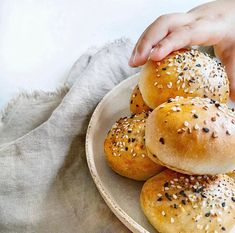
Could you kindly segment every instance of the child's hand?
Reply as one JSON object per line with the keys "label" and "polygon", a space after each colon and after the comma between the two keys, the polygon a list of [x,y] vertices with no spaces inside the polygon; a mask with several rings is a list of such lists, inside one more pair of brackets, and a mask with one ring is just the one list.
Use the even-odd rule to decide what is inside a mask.
{"label": "child's hand", "polygon": [[193,9],[187,13],[180,13],[164,15],[155,20],[144,32],[139,39],[134,49],[131,57],[129,63],[130,66],[139,66],[144,64],[149,57],[153,60],[159,61],[173,51],[188,46],[197,45],[214,46],[215,52],[225,66],[231,83],[231,96],[235,101],[235,19],[235,0],[220,0],[205,4]]}

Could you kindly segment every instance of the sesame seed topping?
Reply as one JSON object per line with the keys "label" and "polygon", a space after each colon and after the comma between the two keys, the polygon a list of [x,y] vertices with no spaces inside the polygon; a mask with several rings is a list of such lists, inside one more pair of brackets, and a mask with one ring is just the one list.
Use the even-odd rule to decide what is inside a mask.
{"label": "sesame seed topping", "polygon": [[208,133],[210,130],[208,128],[204,127],[201,129],[206,133]]}
{"label": "sesame seed topping", "polygon": [[167,86],[169,89],[172,88],[173,85],[172,82],[169,82],[167,85]]}
{"label": "sesame seed topping", "polygon": [[211,118],[211,121],[215,122],[216,121],[216,117],[215,116]]}
{"label": "sesame seed topping", "polygon": [[226,134],[229,135],[231,135],[231,131],[230,130],[226,130]]}
{"label": "sesame seed topping", "polygon": [[213,132],[212,135],[213,138],[218,138],[218,133],[217,132]]}
{"label": "sesame seed topping", "polygon": [[162,136],[159,140],[160,143],[164,145],[165,143],[164,137],[163,139]]}
{"label": "sesame seed topping", "polygon": [[197,130],[200,128],[198,124],[195,124],[194,129]]}
{"label": "sesame seed topping", "polygon": [[[195,176],[184,175],[171,171],[173,175],[168,177],[174,177],[166,181],[162,184],[163,190],[162,188],[161,200],[168,201],[169,203],[169,207],[173,209],[169,211],[168,218],[171,223],[174,223],[177,216],[176,212],[172,212],[177,209],[183,213],[187,212],[186,213],[187,215],[191,215],[192,220],[196,223],[196,227],[200,230],[204,229],[206,231],[210,229],[210,225],[213,227],[214,221],[218,222],[218,230],[225,226],[221,226],[223,213],[225,213],[229,216],[232,212],[230,210],[235,208],[235,185],[230,177],[223,175],[209,176],[205,175],[201,176],[193,175]],[[165,211],[161,210],[162,215],[165,216]],[[190,207],[198,211],[190,211]],[[167,191],[163,188],[168,188]]]}
{"label": "sesame seed topping", "polygon": [[185,121],[184,124],[185,127],[188,127],[189,126],[189,122]]}

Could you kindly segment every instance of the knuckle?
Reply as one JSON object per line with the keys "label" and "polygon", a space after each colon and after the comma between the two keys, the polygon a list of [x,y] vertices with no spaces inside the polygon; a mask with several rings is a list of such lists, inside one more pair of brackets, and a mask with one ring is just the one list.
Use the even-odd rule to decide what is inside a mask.
{"label": "knuckle", "polygon": [[164,14],[160,16],[157,18],[157,21],[162,21],[169,20],[169,14]]}
{"label": "knuckle", "polygon": [[169,14],[164,14],[160,16],[159,16],[157,20],[162,21],[168,21],[172,22],[172,21],[176,20],[184,15],[186,15],[186,13],[171,13]]}
{"label": "knuckle", "polygon": [[172,45],[172,41],[170,37],[169,39],[169,36],[163,40],[160,42],[159,41],[159,46],[162,47],[170,47]]}
{"label": "knuckle", "polygon": [[136,51],[139,53],[137,54],[142,54],[144,50],[146,42],[145,41],[144,39],[143,41],[143,37],[142,39],[138,45],[137,44]]}
{"label": "knuckle", "polygon": [[142,44],[143,43],[147,43],[149,41],[149,37],[145,34],[144,34],[141,39]]}
{"label": "knuckle", "polygon": [[192,31],[196,28],[194,24],[188,24],[184,26],[182,30],[183,31],[187,31],[185,32]]}
{"label": "knuckle", "polygon": [[148,47],[150,42],[149,41],[149,37],[147,35],[143,35],[139,43],[138,42],[137,50],[139,54],[140,52],[140,54],[144,51],[146,47]]}

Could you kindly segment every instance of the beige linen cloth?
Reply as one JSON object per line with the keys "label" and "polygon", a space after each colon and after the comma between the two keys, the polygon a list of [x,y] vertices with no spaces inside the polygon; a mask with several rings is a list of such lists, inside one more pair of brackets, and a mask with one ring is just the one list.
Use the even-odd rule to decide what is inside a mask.
{"label": "beige linen cloth", "polygon": [[124,79],[138,71],[128,67],[128,59],[133,45],[128,40],[122,39],[105,46],[101,50],[93,49],[80,57],[73,67],[64,86],[53,93],[37,91],[31,94],[23,93],[9,103],[7,107],[1,112],[0,131],[0,232],[13,233],[43,232],[54,233],[107,233],[130,232],[112,213],[102,199],[91,177],[87,166],[84,146],[86,129],[90,117],[95,107],[102,97],[117,84]]}

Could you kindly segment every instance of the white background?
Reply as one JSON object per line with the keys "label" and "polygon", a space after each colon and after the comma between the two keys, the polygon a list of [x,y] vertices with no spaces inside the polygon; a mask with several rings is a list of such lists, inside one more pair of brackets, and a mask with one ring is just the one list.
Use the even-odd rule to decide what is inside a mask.
{"label": "white background", "polygon": [[62,83],[76,59],[88,48],[92,46],[100,46],[107,42],[124,36],[136,41],[144,29],[159,15],[172,12],[186,11],[197,5],[207,1],[203,0],[0,0],[0,109],[8,101],[19,92],[23,90],[54,90],[57,85]]}

